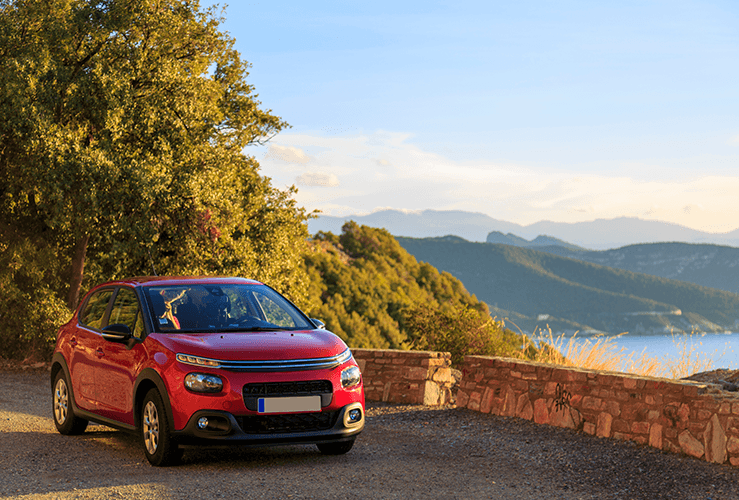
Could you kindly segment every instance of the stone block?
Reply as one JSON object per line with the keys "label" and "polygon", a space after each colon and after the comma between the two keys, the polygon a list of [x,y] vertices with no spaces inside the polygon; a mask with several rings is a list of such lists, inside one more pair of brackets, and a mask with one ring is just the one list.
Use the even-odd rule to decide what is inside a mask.
{"label": "stone block", "polygon": [[454,379],[453,380],[452,372],[450,367],[438,367],[433,373],[431,380],[435,381],[440,383],[449,384],[453,383]]}
{"label": "stone block", "polygon": [[683,386],[683,395],[689,398],[694,398],[698,396],[699,394],[699,387],[691,384],[689,385],[687,384]]}
{"label": "stone block", "polygon": [[519,379],[522,377],[522,373],[519,371],[512,370],[510,373],[510,377],[513,378]]}
{"label": "stone block", "polygon": [[631,440],[632,436],[628,433],[614,432],[613,437],[614,439],[621,440]]}
{"label": "stone block", "polygon": [[588,410],[595,410],[599,411],[605,406],[602,399],[589,396],[587,396],[582,399],[582,408]]}
{"label": "stone block", "polygon": [[731,413],[731,404],[729,403],[723,402],[725,403],[721,403],[719,408],[718,413],[722,415],[727,415]]}
{"label": "stone block", "polygon": [[706,420],[710,419],[713,413],[710,411],[701,409],[696,412],[696,418],[699,420]]}
{"label": "stone block", "polygon": [[647,415],[647,420],[651,421],[655,421],[659,419],[661,415],[659,411],[657,410],[650,410]]}
{"label": "stone block", "polygon": [[615,391],[603,388],[602,388],[598,390],[598,397],[599,397],[603,399],[615,399]]}
{"label": "stone block", "polygon": [[502,415],[512,417],[516,415],[517,396],[514,390],[509,386],[505,390],[504,402],[503,404]]}
{"label": "stone block", "polygon": [[516,409],[516,416],[530,421],[533,417],[533,407],[527,394],[521,394],[518,398]]}
{"label": "stone block", "polygon": [[544,393],[547,396],[553,396],[556,394],[557,390],[557,386],[560,385],[559,383],[554,381],[551,381],[546,384],[545,388]]}
{"label": "stone block", "polygon": [[583,432],[590,435],[595,435],[596,431],[596,426],[594,423],[590,422],[585,422],[583,426]]}
{"label": "stone block", "polygon": [[687,430],[685,430],[679,434],[678,441],[683,452],[696,458],[702,458],[705,452],[704,445],[699,441]]}
{"label": "stone block", "polygon": [[426,381],[423,394],[423,398],[422,405],[437,406],[443,404],[444,396],[444,391],[440,385],[434,382],[430,381]]}
{"label": "stone block", "polygon": [[677,416],[680,422],[687,422],[690,416],[690,408],[687,404],[683,403],[684,404],[681,404],[677,412]]}
{"label": "stone block", "polygon": [[632,422],[631,427],[631,432],[635,434],[649,434],[650,426],[649,422],[639,421],[635,421],[637,422]]}
{"label": "stone block", "polygon": [[739,403],[733,403],[732,406],[732,413],[735,414],[739,415]]}
{"label": "stone block", "polygon": [[625,433],[630,433],[631,429],[630,422],[626,421],[622,419],[614,419],[612,423],[612,429],[614,432]]}
{"label": "stone block", "polygon": [[711,418],[706,427],[704,434],[704,442],[706,461],[722,464],[726,461],[727,442],[727,438],[718,417],[715,413]]}
{"label": "stone block", "polygon": [[511,386],[515,391],[520,392],[528,392],[529,390],[529,384],[527,381],[518,379],[520,380],[513,380],[511,384]]}
{"label": "stone block", "polygon": [[547,400],[540,398],[535,400],[534,405],[534,421],[538,424],[549,424],[550,420],[550,415],[549,413]]}
{"label": "stone block", "polygon": [[597,436],[606,438],[611,437],[611,432],[613,417],[610,413],[603,412],[598,415],[597,424]]}
{"label": "stone block", "polygon": [[727,452],[728,452],[733,455],[739,455],[739,438],[735,437],[731,437],[727,440],[727,444],[726,446]]}
{"label": "stone block", "polygon": [[610,414],[615,417],[617,417],[621,415],[621,411],[619,402],[617,401],[606,401],[605,410]]}
{"label": "stone block", "polygon": [[485,413],[490,413],[492,408],[492,404],[494,395],[494,390],[489,387],[485,388],[481,398],[480,405],[480,412]]}
{"label": "stone block", "polygon": [[628,377],[624,377],[623,380],[623,387],[628,390],[633,390],[637,388],[637,380],[634,378]]}
{"label": "stone block", "polygon": [[423,381],[427,379],[429,371],[427,368],[421,367],[406,367],[403,371],[403,378],[407,380],[418,381]]}
{"label": "stone block", "polygon": [[456,399],[456,403],[457,407],[463,408],[467,408],[467,406],[469,399],[469,394],[463,390],[458,390],[457,392]]}
{"label": "stone block", "polygon": [[649,445],[655,448],[662,449],[663,447],[663,438],[662,434],[663,430],[663,426],[656,423],[651,425],[649,432]]}

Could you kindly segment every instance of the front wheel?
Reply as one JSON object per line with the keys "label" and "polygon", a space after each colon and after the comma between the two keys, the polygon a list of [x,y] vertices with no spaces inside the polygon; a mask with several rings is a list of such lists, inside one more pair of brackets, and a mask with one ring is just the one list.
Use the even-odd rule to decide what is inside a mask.
{"label": "front wheel", "polygon": [[72,395],[71,390],[64,372],[60,370],[55,379],[53,393],[53,419],[58,432],[64,435],[74,435],[83,433],[88,425],[88,421],[75,416],[72,407]]}
{"label": "front wheel", "polygon": [[316,444],[320,452],[325,455],[340,455],[345,454],[350,451],[354,444],[354,440],[336,443],[324,443]]}
{"label": "front wheel", "polygon": [[178,445],[170,434],[171,430],[161,396],[157,389],[150,389],[143,401],[141,419],[141,435],[147,460],[154,466],[166,466],[176,462],[180,456]]}

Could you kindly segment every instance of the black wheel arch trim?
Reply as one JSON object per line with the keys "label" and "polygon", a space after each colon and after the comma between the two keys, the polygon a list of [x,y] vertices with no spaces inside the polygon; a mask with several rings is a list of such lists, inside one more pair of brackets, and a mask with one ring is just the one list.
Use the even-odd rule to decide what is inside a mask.
{"label": "black wheel arch trim", "polygon": [[[139,390],[139,386],[144,382],[152,382],[156,387],[164,404],[167,418],[170,423],[173,433],[174,429],[173,413],[171,404],[166,386],[162,378],[157,371],[151,368],[145,368],[138,376],[134,384],[133,392],[134,418],[134,424],[136,428],[140,428],[141,409],[138,405],[139,398],[136,396]],[[144,395],[139,399],[143,400]]]}

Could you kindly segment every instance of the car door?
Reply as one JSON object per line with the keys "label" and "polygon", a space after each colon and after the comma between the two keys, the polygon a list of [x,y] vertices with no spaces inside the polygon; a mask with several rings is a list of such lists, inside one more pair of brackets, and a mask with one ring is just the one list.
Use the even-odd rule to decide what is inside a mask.
{"label": "car door", "polygon": [[[95,374],[96,393],[98,401],[98,414],[128,424],[133,424],[133,386],[145,356],[145,348],[140,342],[124,343],[103,339],[97,351],[98,361]],[[126,324],[136,339],[143,340],[145,334],[142,311],[135,290],[127,287],[119,287],[115,294],[106,325],[119,324]]]}
{"label": "car door", "polygon": [[69,368],[77,406],[88,411],[95,411],[97,407],[97,400],[95,382],[95,368],[98,362],[97,351],[102,341],[101,329],[106,319],[110,302],[114,292],[113,287],[95,291],[87,300],[80,313],[74,334],[70,337],[71,349]]}

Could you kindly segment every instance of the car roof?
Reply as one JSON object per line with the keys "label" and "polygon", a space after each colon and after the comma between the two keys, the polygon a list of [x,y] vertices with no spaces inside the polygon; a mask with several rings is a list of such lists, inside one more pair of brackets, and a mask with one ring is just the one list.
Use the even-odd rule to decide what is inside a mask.
{"label": "car roof", "polygon": [[135,286],[164,286],[209,284],[212,285],[235,284],[250,284],[261,285],[262,283],[257,281],[238,277],[189,276],[141,276],[112,281],[104,284],[106,285],[125,284]]}

